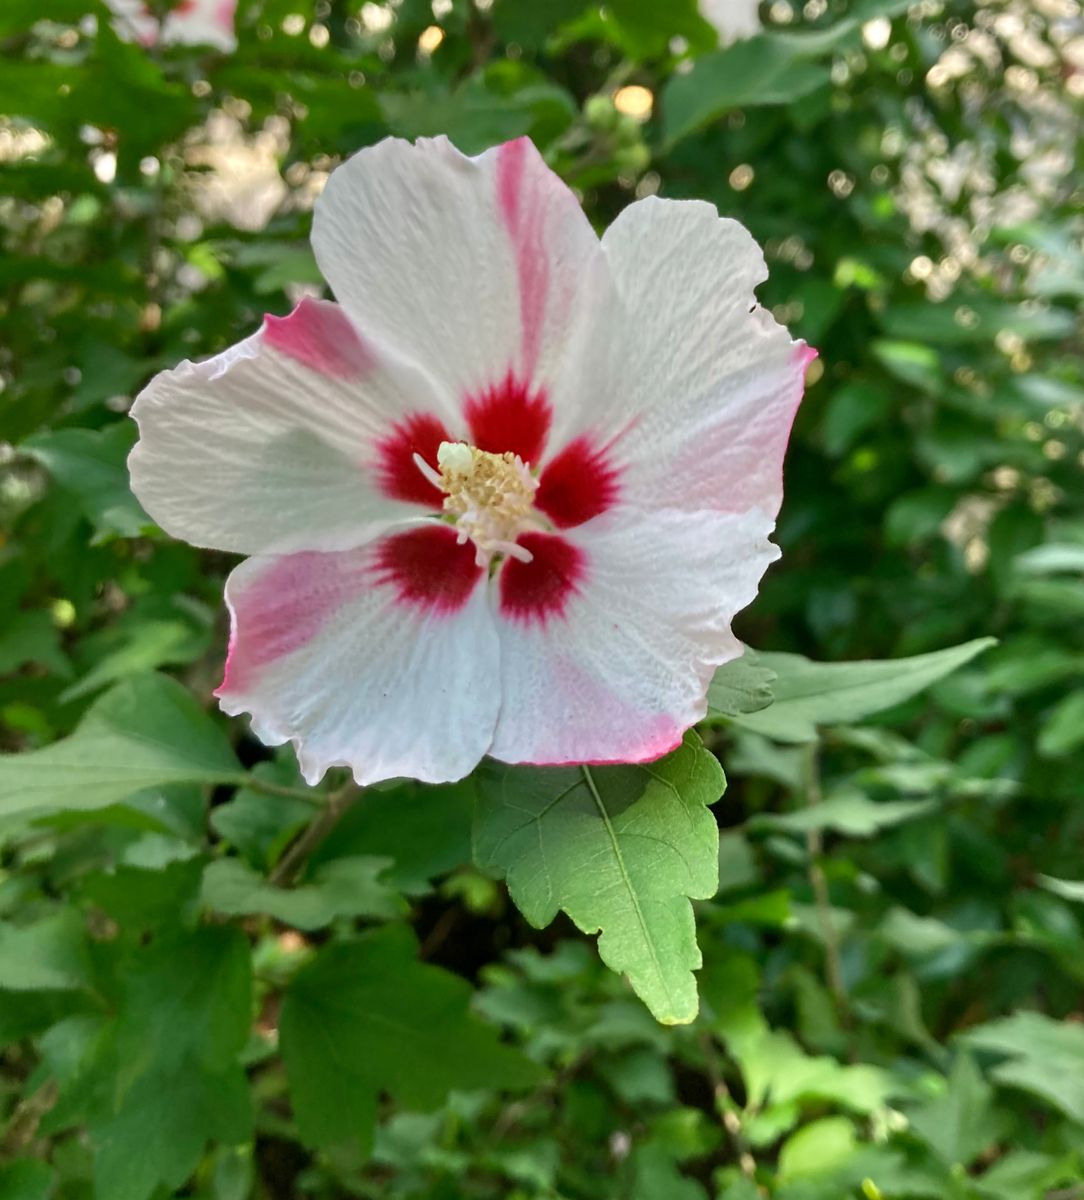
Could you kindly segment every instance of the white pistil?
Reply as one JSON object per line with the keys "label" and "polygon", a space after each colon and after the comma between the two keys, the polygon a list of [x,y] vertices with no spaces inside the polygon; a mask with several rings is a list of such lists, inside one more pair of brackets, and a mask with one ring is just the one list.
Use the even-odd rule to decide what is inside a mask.
{"label": "white pistil", "polygon": [[426,480],[439,489],[443,490],[442,478],[440,473],[435,470],[423,459],[421,455],[415,452],[412,457],[414,463],[426,479]]}

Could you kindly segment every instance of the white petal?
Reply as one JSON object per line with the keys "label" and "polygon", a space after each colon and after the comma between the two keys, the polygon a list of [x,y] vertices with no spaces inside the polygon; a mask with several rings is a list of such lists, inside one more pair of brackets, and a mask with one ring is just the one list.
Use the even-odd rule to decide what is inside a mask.
{"label": "white petal", "polygon": [[237,45],[234,27],[236,0],[188,0],[166,14],[161,22],[149,11],[145,0],[106,0],[106,5],[118,18],[116,25],[118,36],[147,45],[163,44],[210,45],[224,52],[232,52]]}
{"label": "white petal", "polygon": [[717,665],[741,655],[741,647],[730,631],[731,618],[752,600],[764,571],[779,553],[767,539],[773,523],[764,512],[639,512],[621,507],[571,532],[569,538],[584,555],[583,579],[560,613],[544,620],[500,616],[502,703],[491,754],[504,761],[537,763],[650,761],[668,751],[706,711],[706,690]]}
{"label": "white petal", "polygon": [[424,378],[413,368],[381,356],[357,335],[338,306],[307,299],[286,319],[269,318],[262,330],[219,356],[199,363],[185,362],[153,379],[131,409],[142,434],[129,460],[133,489],[150,515],[170,534],[201,546],[246,553],[281,553],[301,549],[337,549],[355,545],[408,514],[400,502],[383,494],[377,471],[378,446],[410,407],[440,413]]}
{"label": "white petal", "polygon": [[610,285],[596,236],[575,197],[525,138],[499,146],[476,158],[465,157],[444,138],[409,143],[391,138],[361,151],[334,172],[316,204],[312,239],[317,259],[336,296],[361,327],[421,365],[458,402],[511,376],[545,391],[553,408],[561,408],[585,347],[587,314]]}
{"label": "white petal", "polygon": [[700,0],[700,11],[704,18],[716,28],[722,45],[757,35],[761,28],[759,14],[760,0]]}
{"label": "white petal", "polygon": [[612,455],[622,472],[622,496],[633,503],[688,508],[713,507],[737,512],[756,505],[775,516],[782,499],[782,464],[793,417],[802,394],[805,368],[812,353],[756,304],[754,289],[768,276],[761,251],[743,225],[720,217],[712,205],[697,201],[664,201],[653,197],[628,206],[606,232],[602,243],[623,304],[613,333],[621,381],[616,390],[626,408],[625,430]]}
{"label": "white petal", "polygon": [[407,603],[381,568],[381,543],[373,543],[353,551],[249,559],[232,572],[226,587],[233,623],[229,662],[219,698],[227,714],[252,713],[254,733],[268,745],[293,741],[304,777],[314,784],[331,765],[349,766],[361,785],[403,775],[429,782],[451,781],[468,775],[489,747],[498,709],[498,642],[483,580],[453,609]]}
{"label": "white petal", "polygon": [[175,9],[166,16],[162,28],[162,41],[167,44],[200,45],[209,45],[227,53],[236,49],[237,43],[234,27],[236,0],[189,0],[188,4]]}

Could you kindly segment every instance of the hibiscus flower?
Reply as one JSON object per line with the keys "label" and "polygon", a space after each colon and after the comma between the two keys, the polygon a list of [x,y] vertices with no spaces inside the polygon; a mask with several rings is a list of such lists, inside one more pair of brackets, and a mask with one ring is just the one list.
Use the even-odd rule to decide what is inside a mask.
{"label": "hibiscus flower", "polygon": [[237,0],[179,0],[167,14],[160,20],[146,0],[106,0],[106,5],[115,15],[118,34],[147,46],[159,44],[210,45],[224,52],[231,52],[237,47],[234,25]]}
{"label": "hibiscus flower", "polygon": [[469,159],[440,137],[413,145],[393,138],[360,152],[333,173],[315,208],[313,249],[339,303],[310,299],[215,358],[166,371],[151,381],[132,409],[142,434],[130,460],[133,489],[164,530],[195,545],[250,555],[226,583],[233,630],[219,703],[228,714],[251,713],[255,734],[269,745],[292,741],[308,781],[345,764],[363,784],[399,775],[442,782],[466,776],[485,754],[514,763],[633,762],[661,757],[703,713],[714,669],[742,652],[729,626],[779,551],[767,540],[782,498],[782,461],[810,353],[756,304],[753,290],[766,276],[762,254],[747,231],[705,202],[646,199],[630,205],[599,240],[572,194],[524,138]]}
{"label": "hibiscus flower", "polygon": [[760,0],[700,0],[700,10],[705,19],[716,28],[721,44],[726,45],[732,42],[755,36],[761,29],[759,13]]}

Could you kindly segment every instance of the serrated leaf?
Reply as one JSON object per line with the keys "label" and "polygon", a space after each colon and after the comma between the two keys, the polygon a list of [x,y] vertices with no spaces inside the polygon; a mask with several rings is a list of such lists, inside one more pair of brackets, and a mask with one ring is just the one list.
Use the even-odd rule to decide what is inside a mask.
{"label": "serrated leaf", "polygon": [[969,1030],[963,1037],[969,1045],[1004,1055],[1007,1059],[989,1072],[996,1081],[1020,1088],[1039,1096],[1077,1122],[1084,1122],[1084,1028],[1077,1024],[1061,1022],[1036,1012],[1020,1012]]}
{"label": "serrated leaf", "polygon": [[94,1171],[96,1195],[114,1200],[147,1200],[162,1183],[171,1189],[181,1189],[199,1161],[209,1140],[232,1144],[245,1140],[251,1132],[251,1100],[244,1075],[236,1070],[217,1072],[196,1069],[192,1063],[182,1062],[171,1068],[143,1074],[127,1093],[119,1111],[109,1120],[91,1118],[90,1129],[96,1152]]}
{"label": "serrated leaf", "polygon": [[79,727],[69,737],[39,750],[0,757],[0,815],[47,810],[93,810],[117,803],[143,789],[173,783],[214,783],[235,780],[243,771],[223,734],[178,683],[162,675],[148,675],[127,680],[104,695],[88,711]]}
{"label": "serrated leaf", "polygon": [[816,740],[819,725],[843,725],[858,722],[876,713],[902,703],[960,667],[996,643],[994,638],[981,638],[940,651],[896,660],[819,663],[794,654],[762,653],[761,662],[776,672],[773,703],[765,710],[733,717],[737,725],[783,743],[800,743]]}
{"label": "serrated leaf", "polygon": [[708,711],[704,723],[710,723],[714,720],[759,711],[769,706],[773,699],[773,684],[776,677],[774,670],[764,664],[759,654],[747,646],[742,657],[725,664],[716,671],[708,690]]}
{"label": "serrated leaf", "polygon": [[586,933],[599,933],[599,953],[608,966],[627,978],[658,1020],[669,1024],[693,1021],[698,1005],[694,972],[701,964],[690,900],[711,898],[718,885],[718,828],[709,808],[725,790],[725,777],[717,761],[691,732],[677,751],[654,763],[627,766],[530,768],[485,762],[477,774],[479,794],[474,829],[474,859],[480,869],[506,879],[511,897],[531,924],[543,928],[562,910]]}
{"label": "serrated leaf", "polygon": [[251,1024],[251,972],[248,943],[241,931],[218,925],[159,939],[122,962],[115,1011],[75,1020],[53,1028],[42,1044],[45,1063],[60,1084],[60,1100],[48,1119],[50,1129],[85,1123],[95,1155],[96,1194],[114,1200],[147,1200],[161,1186],[179,1189],[196,1167],[209,1139],[235,1144],[250,1136],[252,1115],[249,1090],[238,1060]]}
{"label": "serrated leaf", "polygon": [[391,859],[375,857],[354,857],[328,861],[315,872],[310,882],[291,888],[276,887],[238,858],[221,859],[209,865],[204,872],[201,894],[202,904],[226,915],[265,914],[281,922],[306,930],[318,929],[341,917],[366,917],[386,919],[405,914],[406,903],[380,878],[393,863]]}
{"label": "serrated leaf", "polygon": [[993,1108],[993,1090],[983,1077],[968,1054],[958,1054],[944,1092],[908,1115],[912,1130],[928,1144],[947,1166],[959,1164],[966,1167],[999,1137],[1002,1125]]}
{"label": "serrated leaf", "polygon": [[316,1147],[371,1140],[377,1094],[385,1091],[404,1107],[431,1108],[442,1102],[451,1089],[527,1087],[538,1079],[538,1068],[516,1051],[501,1044],[496,1033],[469,1015],[470,986],[445,970],[416,962],[416,944],[405,926],[388,926],[360,938],[327,944],[292,980],[286,992],[280,1018],[280,1043],[297,1124],[303,1138]]}

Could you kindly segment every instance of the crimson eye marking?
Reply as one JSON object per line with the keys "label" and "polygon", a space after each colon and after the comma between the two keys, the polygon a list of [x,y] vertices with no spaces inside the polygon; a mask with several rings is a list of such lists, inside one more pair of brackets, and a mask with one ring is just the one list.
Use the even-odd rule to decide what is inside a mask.
{"label": "crimson eye marking", "polygon": [[399,602],[412,607],[443,614],[454,613],[463,607],[484,572],[476,563],[473,547],[468,543],[460,543],[453,528],[447,525],[434,523],[386,537],[377,547],[375,574],[376,582],[393,587]]}
{"label": "crimson eye marking", "polygon": [[548,516],[558,529],[567,529],[580,525],[605,512],[617,502],[619,491],[617,473],[609,464],[604,451],[594,447],[585,435],[572,442],[546,465],[541,475],[535,501],[536,507]]}
{"label": "crimson eye marking", "polygon": [[530,563],[510,558],[505,564],[499,576],[499,609],[502,615],[514,620],[545,623],[550,619],[563,617],[569,602],[578,591],[586,575],[586,556],[582,550],[560,535],[529,531],[520,537],[519,544],[533,555]]}

